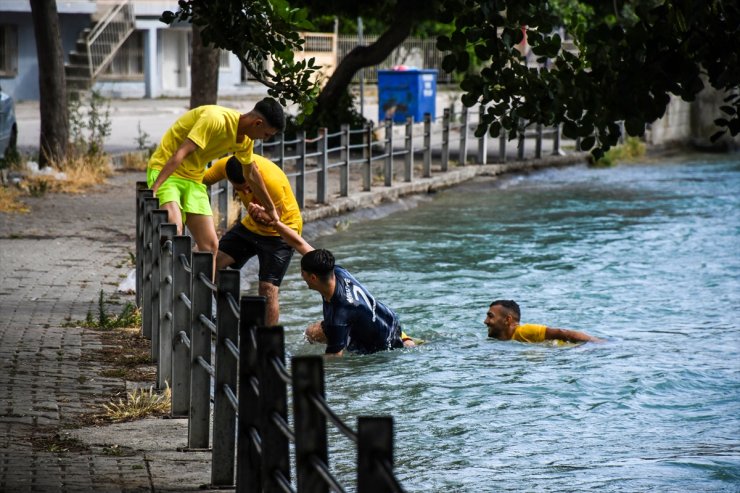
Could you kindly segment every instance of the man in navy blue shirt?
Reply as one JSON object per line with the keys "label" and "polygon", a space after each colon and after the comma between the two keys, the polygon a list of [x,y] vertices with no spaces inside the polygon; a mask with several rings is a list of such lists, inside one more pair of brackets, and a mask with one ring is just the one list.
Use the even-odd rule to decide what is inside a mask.
{"label": "man in navy blue shirt", "polygon": [[414,341],[402,332],[399,320],[395,312],[374,298],[365,287],[346,270],[335,264],[334,256],[327,250],[313,248],[297,233],[279,221],[271,221],[258,205],[250,204],[247,211],[256,219],[269,222],[290,246],[303,255],[301,262],[301,274],[308,287],[319,292],[323,300],[323,321],[310,326],[305,333],[309,341],[326,343],[326,354],[341,356],[345,350],[363,354],[403,347],[414,347]]}

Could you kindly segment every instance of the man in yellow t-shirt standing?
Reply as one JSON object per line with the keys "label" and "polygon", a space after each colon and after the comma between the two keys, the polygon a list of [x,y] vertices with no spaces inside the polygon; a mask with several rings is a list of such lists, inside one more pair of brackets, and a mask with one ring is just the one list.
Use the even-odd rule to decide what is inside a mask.
{"label": "man in yellow t-shirt standing", "polygon": [[232,155],[246,168],[245,178],[273,219],[278,218],[274,205],[270,199],[252,156],[254,140],[269,138],[284,129],[285,119],[282,107],[273,98],[263,98],[249,113],[241,114],[235,110],[215,105],[205,105],[192,109],[179,118],[165,133],[147,166],[147,183],[159,200],[161,209],[168,210],[168,222],[176,224],[178,234],[182,234],[183,224],[187,225],[200,251],[217,252],[218,241],[206,188],[202,181],[208,162],[228,154]]}
{"label": "man in yellow t-shirt standing", "polygon": [[519,324],[521,315],[520,308],[514,300],[496,300],[491,303],[484,323],[488,328],[488,337],[506,341],[512,340],[529,343],[537,343],[552,340],[571,342],[602,342],[602,340],[582,332],[567,329],[553,328],[544,325],[532,324]]}
{"label": "man in yellow t-shirt standing", "polygon": [[[281,237],[275,227],[257,222],[248,213],[242,220],[226,232],[220,241],[216,260],[217,270],[229,267],[241,269],[248,260],[256,255],[259,261],[258,287],[259,295],[266,297],[266,313],[265,326],[277,325],[279,317],[279,287],[287,270],[294,251]],[[271,161],[254,153],[253,158],[271,201],[278,212],[281,222],[300,236],[303,224],[300,211],[289,181],[283,170]],[[262,201],[255,193],[245,177],[245,167],[236,157],[226,157],[217,161],[206,172],[202,182],[206,185],[211,185],[225,178],[229,179],[243,204],[247,207],[251,203],[263,205]]]}

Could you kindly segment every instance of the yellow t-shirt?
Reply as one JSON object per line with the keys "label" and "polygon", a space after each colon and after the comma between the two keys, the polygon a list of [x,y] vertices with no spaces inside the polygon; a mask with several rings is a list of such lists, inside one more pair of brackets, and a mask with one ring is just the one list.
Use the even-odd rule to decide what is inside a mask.
{"label": "yellow t-shirt", "polygon": [[517,326],[512,336],[512,340],[521,342],[536,343],[543,342],[545,339],[546,326],[537,324],[523,324]]}
{"label": "yellow t-shirt", "polygon": [[[289,181],[283,170],[270,160],[258,154],[253,154],[252,159],[257,164],[258,170],[265,184],[266,189],[276,208],[281,211],[281,222],[301,235],[303,225],[301,213]],[[203,179],[203,184],[210,185],[226,178],[226,164],[230,157],[225,157],[215,162],[211,167],[207,169]],[[272,227],[255,222],[247,213],[241,222],[248,230],[263,236],[279,236],[278,232]],[[246,193],[238,192],[239,197],[245,206],[251,202],[260,203],[252,192]],[[248,172],[247,168],[250,164],[243,164],[245,177]]]}
{"label": "yellow t-shirt", "polygon": [[166,131],[153,155],[149,160],[148,167],[156,170],[161,170],[170,158],[177,150],[186,138],[192,140],[199,148],[184,159],[181,165],[173,172],[173,176],[200,182],[203,178],[207,164],[211,161],[227,154],[234,154],[242,163],[247,164],[252,161],[253,141],[245,135],[241,142],[237,142],[237,129],[240,115],[238,111],[215,105],[204,105],[191,110],[184,114]]}

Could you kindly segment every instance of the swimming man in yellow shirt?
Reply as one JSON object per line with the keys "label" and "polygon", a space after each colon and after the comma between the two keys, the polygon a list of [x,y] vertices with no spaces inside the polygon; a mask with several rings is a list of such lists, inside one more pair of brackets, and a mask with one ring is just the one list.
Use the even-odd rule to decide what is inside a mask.
{"label": "swimming man in yellow shirt", "polygon": [[528,343],[537,343],[552,340],[568,342],[603,342],[603,340],[575,330],[555,328],[537,324],[520,324],[521,313],[518,304],[512,300],[496,300],[491,303],[484,323],[488,328],[488,337],[506,341],[511,340]]}

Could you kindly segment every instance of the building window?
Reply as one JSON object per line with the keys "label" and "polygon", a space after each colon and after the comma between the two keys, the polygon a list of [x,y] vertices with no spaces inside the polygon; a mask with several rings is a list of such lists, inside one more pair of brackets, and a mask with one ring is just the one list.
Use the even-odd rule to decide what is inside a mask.
{"label": "building window", "polygon": [[134,31],[127,39],[117,52],[115,56],[103,73],[102,78],[107,79],[142,79],[144,75],[144,31]]}
{"label": "building window", "polygon": [[13,76],[17,75],[18,61],[18,38],[17,25],[0,24],[0,75],[5,76]]}

